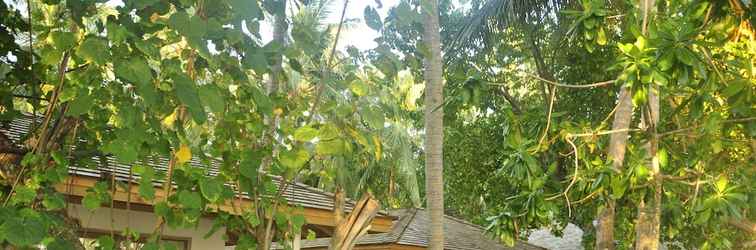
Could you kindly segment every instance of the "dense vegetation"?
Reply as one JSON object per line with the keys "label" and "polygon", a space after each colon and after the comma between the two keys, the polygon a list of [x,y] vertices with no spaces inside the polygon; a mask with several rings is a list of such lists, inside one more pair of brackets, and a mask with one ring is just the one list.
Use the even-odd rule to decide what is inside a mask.
{"label": "dense vegetation", "polygon": [[[98,0],[0,1],[0,120],[5,123],[30,114],[41,118],[19,145],[11,144],[4,134],[0,136],[0,247],[21,249],[42,244],[49,249],[77,249],[76,224],[66,213],[67,199],[53,187],[65,180],[68,166],[87,166],[86,158],[113,154],[121,163],[133,165],[141,184],[159,180],[178,183],[164,186],[159,198],[153,185],[139,185],[140,197],[156,201],[155,212],[160,219],[145,249],[171,248],[158,243],[163,227],[194,227],[200,216],[216,212],[215,222],[238,236],[238,249],[269,249],[271,241],[291,237],[305,222],[301,215],[280,209],[285,204],[268,173],[358,198],[371,192],[386,207],[412,207],[435,199],[431,210],[459,216],[488,227],[492,236],[510,245],[538,227],[559,231],[570,222],[586,231],[583,241],[587,249],[656,249],[661,241],[690,249],[729,249],[755,246],[756,196],[756,96],[756,6],[748,0],[581,0],[490,0],[484,1],[402,0],[392,7],[377,1],[364,10],[364,22],[380,34],[375,50],[337,49],[342,29],[356,20],[343,18],[349,1],[251,0],[134,0],[115,5]],[[112,209],[115,180],[103,180],[81,200],[86,209]],[[219,211],[214,207],[236,198],[224,183],[261,200],[238,216]],[[206,169],[188,167],[191,159],[220,163],[220,174],[207,176]],[[143,161],[158,157],[169,159],[166,172],[153,169]],[[323,24],[332,9],[342,18],[338,24]],[[97,240],[103,248],[113,248],[113,236],[103,236]],[[263,39],[261,25],[273,26],[273,39]],[[443,196],[425,196],[439,190],[434,184],[443,184]],[[136,241],[135,232],[126,231],[122,237]],[[390,8],[385,18],[375,8]]]}

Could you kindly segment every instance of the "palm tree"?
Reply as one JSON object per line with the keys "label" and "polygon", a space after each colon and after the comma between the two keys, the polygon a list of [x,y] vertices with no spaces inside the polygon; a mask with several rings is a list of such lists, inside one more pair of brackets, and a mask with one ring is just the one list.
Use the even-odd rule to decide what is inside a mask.
{"label": "palm tree", "polygon": [[430,237],[429,250],[443,250],[444,244],[444,231],[443,178],[443,93],[442,62],[441,52],[438,4],[438,0],[431,0],[424,3],[422,7],[424,18],[424,41],[431,53],[425,58],[425,73],[426,89],[424,113],[425,117],[425,128],[426,138],[425,143],[426,165],[426,194],[430,220]]}

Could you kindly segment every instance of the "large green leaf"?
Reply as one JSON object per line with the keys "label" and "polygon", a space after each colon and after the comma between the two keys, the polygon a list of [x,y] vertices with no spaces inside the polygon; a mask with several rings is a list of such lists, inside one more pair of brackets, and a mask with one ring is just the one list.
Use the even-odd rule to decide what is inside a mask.
{"label": "large green leaf", "polygon": [[203,196],[208,200],[213,203],[215,203],[221,200],[224,187],[223,182],[214,178],[204,178],[200,180],[200,189]]}
{"label": "large green leaf", "polygon": [[291,150],[285,151],[280,153],[279,157],[279,161],[280,161],[282,165],[290,169],[297,169],[303,166],[310,159],[310,154],[306,150],[302,149],[297,149],[295,150]]}
{"label": "large green leaf", "polygon": [[76,43],[76,39],[73,33],[72,32],[58,31],[54,31],[50,33],[50,37],[52,41],[56,48],[60,51],[65,51],[70,49],[74,47]]}
{"label": "large green leaf", "polygon": [[199,90],[199,94],[200,100],[210,108],[215,114],[220,114],[224,113],[225,109],[225,98],[221,92],[216,86],[209,84],[207,85],[200,86]]}
{"label": "large green leaf", "polygon": [[191,113],[192,117],[196,123],[201,124],[205,122],[207,118],[206,114],[202,105],[195,86],[194,81],[189,78],[183,74],[177,74],[173,76],[174,84],[174,89],[177,96],[181,103],[185,105]]}
{"label": "large green leaf", "polygon": [[196,209],[198,209],[202,207],[202,202],[201,197],[199,193],[186,190],[181,190],[178,194],[178,200],[181,205],[187,208]]}
{"label": "large green leaf", "polygon": [[11,217],[0,226],[0,234],[4,235],[6,240],[13,245],[22,247],[27,246],[31,246],[39,243],[45,236],[47,232],[47,229],[43,220],[34,212],[28,212],[27,215],[23,215],[19,217]]}
{"label": "large green leaf", "polygon": [[262,19],[262,11],[259,5],[257,0],[230,0],[230,4],[235,11],[235,13],[244,19],[249,20],[258,18]]}
{"label": "large green leaf", "polygon": [[318,136],[318,130],[313,128],[310,126],[305,126],[299,128],[295,130],[293,138],[298,141],[309,141],[313,139],[317,136]]}
{"label": "large green leaf", "polygon": [[103,39],[98,37],[91,36],[87,37],[77,49],[77,55],[87,60],[95,63],[98,65],[105,65],[109,61],[110,57],[110,52],[108,46],[107,41]]}
{"label": "large green leaf", "polygon": [[381,30],[383,25],[380,17],[376,10],[371,6],[366,6],[364,10],[364,15],[365,21],[368,27],[375,30],[379,31]]}

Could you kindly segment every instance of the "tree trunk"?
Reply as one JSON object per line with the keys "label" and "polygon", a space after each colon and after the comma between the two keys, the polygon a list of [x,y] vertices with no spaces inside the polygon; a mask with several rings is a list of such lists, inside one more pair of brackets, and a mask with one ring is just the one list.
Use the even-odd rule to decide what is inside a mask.
{"label": "tree trunk", "polygon": [[652,185],[654,191],[650,201],[645,198],[639,203],[638,210],[638,216],[636,226],[636,249],[641,250],[652,250],[659,249],[660,229],[662,182],[659,161],[657,154],[658,144],[658,135],[656,132],[656,126],[659,120],[659,105],[658,88],[651,87],[648,96],[648,104],[649,108],[648,115],[648,120],[649,131],[653,133],[650,140],[646,146],[647,153],[651,156],[651,164],[650,169],[653,176]]}
{"label": "tree trunk", "polygon": [[[265,209],[261,206],[257,206],[257,214],[258,218],[263,218],[263,222],[256,226],[255,231],[255,236],[257,243],[256,250],[268,250],[272,246],[273,234],[267,228],[266,220],[274,220],[273,215],[276,211],[271,211],[270,218],[266,217]],[[278,93],[280,88],[280,79],[282,72],[282,60],[283,56],[279,53],[274,56],[272,62],[270,78],[265,83],[265,90],[267,95],[274,95]],[[279,0],[283,10],[284,11],[275,16],[275,20],[273,34],[273,40],[277,42],[283,47],[285,44],[285,38],[287,34],[288,28],[286,17],[286,0]],[[272,145],[276,145],[274,142],[275,138],[275,133],[278,120],[277,116],[267,116],[264,121],[268,124],[267,137],[265,140]],[[264,159],[261,169],[265,172],[272,161],[274,154]],[[258,182],[261,182],[262,174],[258,175]],[[276,150],[274,146],[274,151]]]}
{"label": "tree trunk", "polygon": [[[270,79],[266,83],[266,90],[268,94],[278,92],[278,90],[281,86],[282,62],[283,57],[282,53],[276,53],[272,61]],[[284,11],[281,15],[276,15],[275,17],[273,33],[273,41],[277,42],[281,47],[285,46],[288,29],[288,25],[285,13],[286,7],[286,0],[280,0],[282,3]]]}
{"label": "tree trunk", "polygon": [[[596,249],[601,250],[614,250],[614,232],[615,202],[609,198],[604,209],[599,213],[596,231]],[[612,130],[625,130],[629,128],[633,113],[632,94],[630,89],[626,87],[621,87],[618,98],[618,102],[612,126]],[[628,137],[628,132],[619,132],[610,134],[609,152],[607,153],[613,162],[613,167],[615,171],[622,171]]]}
{"label": "tree trunk", "polygon": [[[660,245],[661,202],[662,186],[662,182],[659,163],[659,159],[657,155],[658,143],[659,137],[657,133],[657,125],[659,121],[660,107],[658,88],[653,83],[649,86],[648,95],[648,110],[644,115],[647,128],[652,134],[649,141],[645,146],[647,153],[651,158],[650,168],[653,178],[652,182],[653,194],[648,201],[646,195],[640,202],[638,208],[638,216],[636,224],[636,249],[641,250],[654,250],[659,249]],[[655,0],[644,0],[639,4],[643,15],[643,34],[647,34],[647,29],[651,14],[652,9],[655,4]]]}
{"label": "tree trunk", "polygon": [[443,174],[443,89],[441,44],[437,0],[429,0],[422,5],[424,17],[424,40],[430,51],[425,60],[425,70],[424,75],[426,83],[425,110],[425,130],[426,136],[425,145],[426,167],[426,191],[427,207],[429,211],[430,231],[429,250],[442,250],[444,246],[444,223]]}

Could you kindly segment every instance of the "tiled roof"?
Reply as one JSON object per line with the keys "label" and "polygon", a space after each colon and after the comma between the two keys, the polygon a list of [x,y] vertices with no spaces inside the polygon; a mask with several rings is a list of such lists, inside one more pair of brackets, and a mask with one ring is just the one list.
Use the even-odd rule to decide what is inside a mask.
{"label": "tiled roof", "polygon": [[[429,227],[428,213],[422,209],[401,209],[388,212],[390,215],[399,217],[399,221],[395,223],[390,232],[384,233],[369,234],[360,238],[356,245],[398,244],[424,247],[428,247]],[[447,215],[444,222],[445,236],[445,249],[450,250],[543,250],[543,248],[521,241],[517,241],[513,247],[509,247],[487,237],[483,228],[460,219]],[[313,240],[302,240],[302,249],[324,247],[328,246],[330,242],[330,238],[321,238]]]}
{"label": "tiled roof", "polygon": [[[152,166],[157,171],[167,171],[168,158],[164,157],[153,157],[157,159],[147,161],[139,160],[133,164],[124,164],[117,161],[115,157],[109,155],[104,156],[108,166],[100,166],[101,159],[97,156],[92,157],[93,163],[98,163],[96,167],[88,168],[84,166],[69,166],[69,174],[73,175],[99,178],[105,173],[112,173],[117,180],[126,182],[129,181],[129,169],[134,165]],[[292,205],[318,209],[333,210],[333,194],[324,191],[298,182],[292,182],[287,188],[282,196]],[[0,124],[0,131],[6,135],[17,144],[20,144],[23,137],[27,134],[31,127],[33,117],[28,115],[16,119],[6,124]],[[218,160],[213,160],[208,164],[202,163],[201,160],[195,157],[190,161],[190,165],[194,167],[207,169],[209,175],[217,175],[220,164]],[[271,176],[278,187],[280,187],[282,182],[282,178],[277,176]],[[355,202],[348,200],[345,207],[350,212]],[[156,180],[154,184],[158,186],[163,184],[161,180]],[[136,181],[140,177],[134,173],[132,181]],[[380,212],[379,215],[386,215],[386,212]],[[41,123],[38,117],[37,126]]]}

